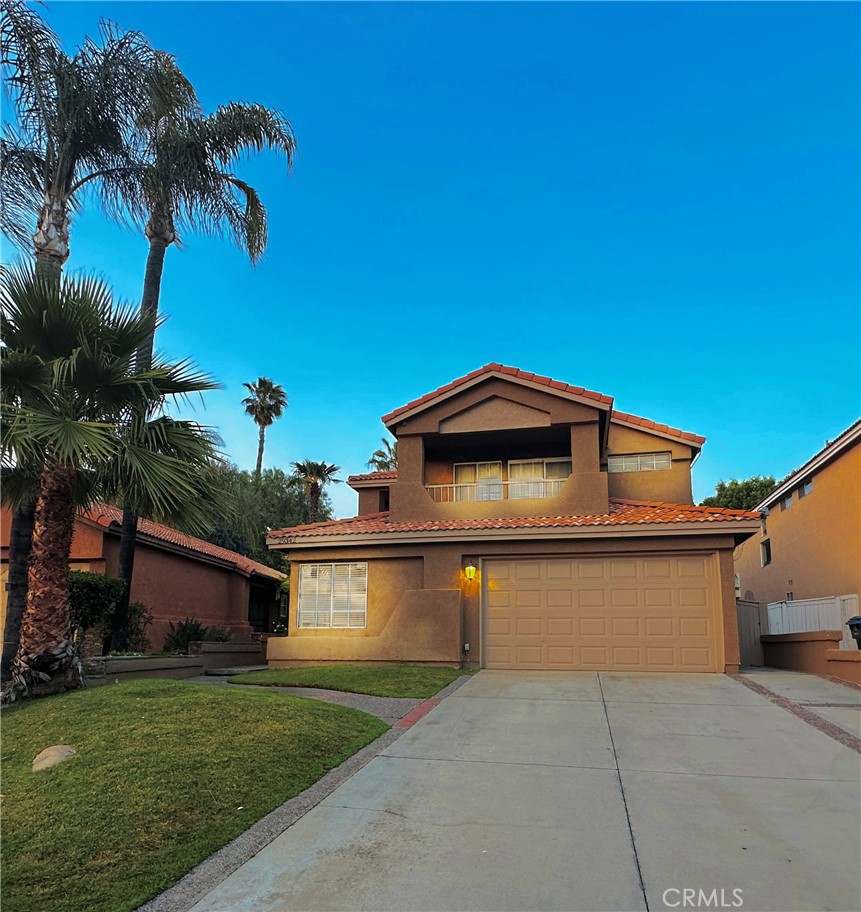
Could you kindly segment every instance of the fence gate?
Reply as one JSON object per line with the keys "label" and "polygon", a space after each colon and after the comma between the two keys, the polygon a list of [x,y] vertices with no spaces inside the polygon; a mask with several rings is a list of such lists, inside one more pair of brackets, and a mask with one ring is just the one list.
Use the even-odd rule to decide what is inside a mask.
{"label": "fence gate", "polygon": [[761,611],[759,602],[736,599],[741,662],[742,666],[763,666],[764,662],[762,644],[760,638],[762,631]]}

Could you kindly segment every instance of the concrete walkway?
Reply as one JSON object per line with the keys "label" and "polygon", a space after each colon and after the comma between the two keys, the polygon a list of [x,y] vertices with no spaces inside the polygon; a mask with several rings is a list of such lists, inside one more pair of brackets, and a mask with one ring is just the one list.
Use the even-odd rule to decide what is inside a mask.
{"label": "concrete walkway", "polygon": [[859,908],[859,790],[861,755],[734,680],[721,675],[482,672],[445,700],[362,769],[195,904],[193,912],[283,912],[305,910],[628,910],[680,908],[683,889],[724,892],[725,909],[740,896],[743,910],[851,910]]}
{"label": "concrete walkway", "polygon": [[[300,687],[286,687],[230,684],[225,675],[214,675],[209,671],[207,675],[184,679],[191,683],[199,683],[247,689],[252,688],[327,702],[356,709],[378,717],[389,724],[393,724],[404,717],[425,700],[419,699],[384,697],[316,688]],[[235,674],[244,673],[236,670]]]}
{"label": "concrete walkway", "polygon": [[807,709],[824,720],[835,725],[857,738],[861,738],[861,689],[814,675],[771,668],[749,668],[744,670],[743,677],[765,687],[774,693]]}

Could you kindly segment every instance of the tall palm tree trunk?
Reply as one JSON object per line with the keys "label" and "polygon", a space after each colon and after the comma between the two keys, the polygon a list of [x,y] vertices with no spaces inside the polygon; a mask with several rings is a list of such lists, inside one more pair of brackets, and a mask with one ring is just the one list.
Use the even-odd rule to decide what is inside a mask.
{"label": "tall palm tree trunk", "polygon": [[28,566],[31,549],[35,516],[35,501],[30,500],[13,512],[10,527],[10,538],[8,554],[8,584],[6,614],[3,633],[2,663],[0,663],[0,679],[4,683],[10,679],[12,664],[18,649],[21,625],[26,605],[28,584]]}
{"label": "tall palm tree trunk", "polygon": [[319,506],[321,494],[321,488],[318,482],[312,482],[309,487],[309,522],[313,523],[317,521],[319,510]]}
{"label": "tall palm tree trunk", "polygon": [[70,220],[67,200],[47,192],[44,198],[37,222],[37,229],[33,237],[34,252],[38,271],[43,274],[55,276],[58,280],[70,253],[69,243],[70,229]]}
{"label": "tall palm tree trunk", "polygon": [[42,471],[39,494],[35,508],[35,526],[28,575],[27,603],[21,625],[19,648],[11,670],[15,689],[41,693],[77,687],[83,682],[72,636],[68,595],[69,559],[73,534],[75,510],[74,501],[75,468],[66,464],[50,463]]}
{"label": "tall palm tree trunk", "polygon": [[[35,516],[36,498],[29,498],[12,512],[8,556],[8,587],[6,613],[3,632],[3,648],[0,663],[0,680],[7,682],[10,677],[14,658],[18,650],[21,627],[27,603],[28,581],[28,567],[31,553]],[[59,281],[63,267],[69,255],[69,226],[68,206],[60,200],[46,196],[39,218],[37,230],[33,237],[34,252],[37,273],[47,279]]]}
{"label": "tall palm tree trunk", "polygon": [[[118,572],[119,578],[125,582],[124,593],[118,600],[111,618],[111,631],[106,645],[110,651],[122,651],[128,646],[128,616],[135,557],[138,517],[131,504],[124,502],[121,533]],[[149,241],[149,249],[146,264],[140,312],[154,315],[158,313],[166,250],[177,239],[171,218],[153,212],[146,227],[146,235]],[[151,366],[154,347],[154,333],[138,350],[136,356],[136,366],[139,371]]]}
{"label": "tall palm tree trunk", "polygon": [[118,577],[126,583],[123,593],[116,603],[111,618],[111,631],[104,644],[105,652],[125,650],[128,646],[129,628],[129,608],[135,557],[138,516],[127,502],[123,509],[120,544],[118,559]]}
{"label": "tall palm tree trunk", "polygon": [[257,459],[255,474],[259,477],[262,471],[263,459],[265,443],[265,426],[261,424],[259,428],[258,448]]}
{"label": "tall palm tree trunk", "polygon": [[[160,294],[166,251],[176,238],[172,226],[153,224],[157,221],[153,215],[148,223],[146,231],[149,242],[149,249],[146,264],[140,312],[153,315],[157,314],[159,309]],[[148,368],[151,364],[154,345],[154,333],[137,351],[137,369]]]}

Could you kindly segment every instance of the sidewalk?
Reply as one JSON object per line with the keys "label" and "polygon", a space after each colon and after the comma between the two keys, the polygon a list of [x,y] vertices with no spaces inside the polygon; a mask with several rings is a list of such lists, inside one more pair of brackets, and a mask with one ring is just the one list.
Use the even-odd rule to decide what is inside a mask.
{"label": "sidewalk", "polygon": [[820,718],[857,738],[861,738],[861,691],[850,685],[840,683],[816,675],[764,667],[760,668],[746,668],[741,676],[771,691],[778,696],[808,710]]}

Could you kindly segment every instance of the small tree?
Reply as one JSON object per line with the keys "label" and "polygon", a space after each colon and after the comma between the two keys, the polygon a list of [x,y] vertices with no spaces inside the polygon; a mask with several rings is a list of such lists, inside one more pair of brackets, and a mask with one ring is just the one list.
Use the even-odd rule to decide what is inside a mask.
{"label": "small tree", "polygon": [[717,483],[714,495],[703,500],[701,505],[729,509],[752,510],[777,487],[777,480],[772,476],[754,476],[743,480],[732,479],[727,483],[722,480]]}
{"label": "small tree", "polygon": [[124,582],[117,578],[103,574],[84,571],[71,571],[69,575],[68,588],[69,605],[72,624],[78,628],[80,638],[86,630],[100,626],[110,617],[118,600],[122,597],[125,587]]}

